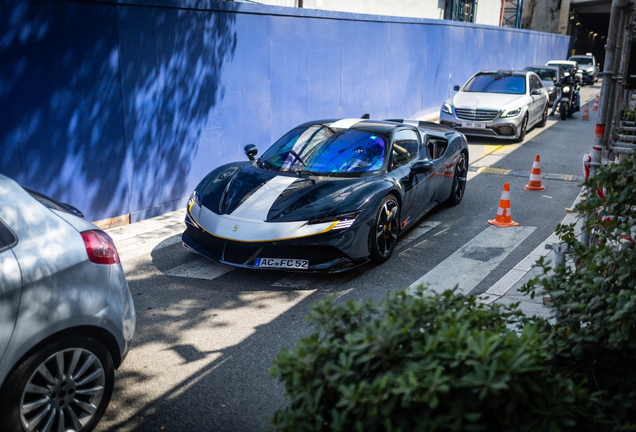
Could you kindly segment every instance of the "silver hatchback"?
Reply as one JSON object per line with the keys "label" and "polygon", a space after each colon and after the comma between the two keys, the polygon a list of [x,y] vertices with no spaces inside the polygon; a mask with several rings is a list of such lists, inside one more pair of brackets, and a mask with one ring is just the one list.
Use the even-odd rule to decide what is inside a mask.
{"label": "silver hatchback", "polygon": [[114,374],[129,350],[134,333],[136,317],[132,299],[116,249],[111,238],[82,217],[78,209],[22,187],[7,177],[0,175],[0,407],[0,431],[89,431],[95,426],[105,411],[113,391]]}
{"label": "silver hatchback", "polygon": [[546,125],[548,112],[548,97],[546,89],[540,79],[533,71],[481,71],[472,76],[461,89],[458,85],[453,89],[458,92],[443,104],[440,114],[440,123],[451,127],[467,135],[512,139],[523,141],[528,129],[535,125],[542,127]]}

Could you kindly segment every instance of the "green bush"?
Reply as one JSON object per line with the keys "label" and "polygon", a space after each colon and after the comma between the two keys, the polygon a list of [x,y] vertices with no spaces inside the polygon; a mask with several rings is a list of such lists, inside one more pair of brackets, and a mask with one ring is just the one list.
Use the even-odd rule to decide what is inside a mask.
{"label": "green bush", "polygon": [[[624,426],[636,423],[636,247],[632,239],[636,239],[636,223],[633,212],[636,207],[636,159],[633,155],[618,164],[611,164],[600,169],[594,179],[585,182],[588,192],[584,201],[576,207],[586,216],[587,223],[582,228],[591,234],[592,242],[588,247],[574,236],[574,224],[557,227],[557,233],[572,252],[569,256],[575,264],[554,269],[554,274],[530,282],[525,290],[533,292],[539,286],[550,294],[552,303],[562,318],[556,326],[547,326],[541,330],[552,334],[550,350],[555,354],[555,366],[561,374],[566,374],[590,392],[597,392],[603,403],[606,415]],[[593,193],[598,185],[606,188],[605,198]],[[541,260],[541,265],[546,273],[551,268]]]}
{"label": "green bush", "polygon": [[299,342],[292,351],[283,348],[270,369],[271,375],[283,381],[290,404],[286,409],[277,411],[272,421],[276,430],[287,431],[518,431],[600,430],[595,400],[568,378],[554,373],[550,366],[554,356],[546,349],[551,342],[540,335],[535,325],[527,321],[516,308],[480,304],[476,299],[448,291],[440,295],[418,290],[414,293],[401,292],[390,294],[380,304],[349,302],[337,305],[332,297],[314,306],[309,318],[315,332]]}

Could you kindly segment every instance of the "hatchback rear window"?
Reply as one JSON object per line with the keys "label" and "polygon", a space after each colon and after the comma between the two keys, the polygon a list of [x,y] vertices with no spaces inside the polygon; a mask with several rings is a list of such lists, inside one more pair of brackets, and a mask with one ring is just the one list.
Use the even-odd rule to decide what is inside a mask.
{"label": "hatchback rear window", "polygon": [[517,76],[501,74],[480,74],[473,77],[466,85],[463,91],[470,92],[498,93],[509,94],[525,94],[526,90],[526,83],[525,76]]}

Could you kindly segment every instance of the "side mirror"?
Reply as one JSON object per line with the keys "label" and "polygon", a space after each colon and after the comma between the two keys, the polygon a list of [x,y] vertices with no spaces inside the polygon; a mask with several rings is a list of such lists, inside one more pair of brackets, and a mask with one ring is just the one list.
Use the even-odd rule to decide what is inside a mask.
{"label": "side mirror", "polygon": [[432,171],[434,167],[433,163],[427,160],[418,160],[411,165],[410,169],[412,174],[426,174]]}
{"label": "side mirror", "polygon": [[458,91],[460,90],[460,86],[459,85],[455,85],[453,88],[454,91]]}
{"label": "side mirror", "polygon": [[542,93],[541,89],[533,89],[531,92],[532,95],[541,95]]}
{"label": "side mirror", "polygon": [[249,144],[244,147],[244,151],[250,161],[253,161],[258,152],[257,147],[253,144]]}

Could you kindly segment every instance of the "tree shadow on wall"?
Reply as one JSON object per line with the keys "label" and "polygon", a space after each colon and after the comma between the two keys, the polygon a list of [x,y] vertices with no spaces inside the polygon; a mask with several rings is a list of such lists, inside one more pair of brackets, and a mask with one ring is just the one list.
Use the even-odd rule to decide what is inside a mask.
{"label": "tree shadow on wall", "polygon": [[0,120],[0,172],[24,184],[80,208],[90,221],[142,210],[187,197],[194,182],[189,176],[208,115],[222,96],[219,91],[223,66],[233,58],[237,42],[235,16],[228,7],[221,12],[102,3],[41,0],[5,0],[0,7],[0,111],[9,114]]}

